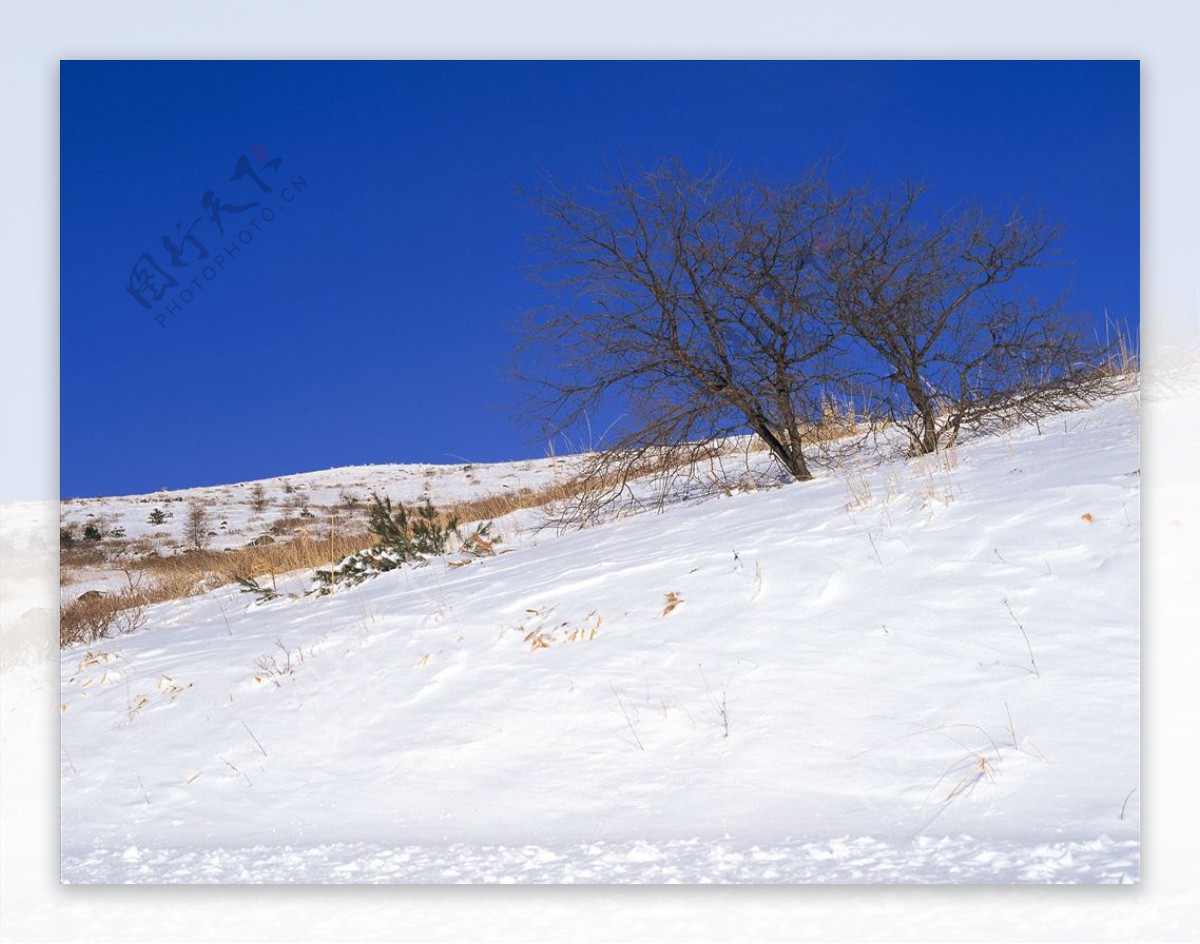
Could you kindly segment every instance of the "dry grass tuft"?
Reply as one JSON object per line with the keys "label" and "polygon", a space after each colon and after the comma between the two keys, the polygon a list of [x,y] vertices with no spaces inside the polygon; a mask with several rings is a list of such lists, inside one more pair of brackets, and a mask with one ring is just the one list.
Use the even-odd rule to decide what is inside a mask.
{"label": "dry grass tuft", "polygon": [[815,442],[830,442],[856,435],[862,432],[864,424],[868,423],[869,417],[860,416],[851,398],[841,402],[831,396],[826,396],[822,402],[820,421],[807,429],[806,435],[809,440]]}
{"label": "dry grass tuft", "polygon": [[1100,372],[1103,376],[1114,377],[1128,377],[1140,373],[1140,356],[1137,343],[1127,325],[1122,324],[1106,317],[1105,329],[1106,333],[1105,348],[1107,355]]}
{"label": "dry grass tuft", "polygon": [[134,631],[144,625],[146,600],[139,592],[130,590],[115,594],[103,594],[93,591],[63,605],[60,611],[60,647],[82,642],[89,644],[102,639]]}

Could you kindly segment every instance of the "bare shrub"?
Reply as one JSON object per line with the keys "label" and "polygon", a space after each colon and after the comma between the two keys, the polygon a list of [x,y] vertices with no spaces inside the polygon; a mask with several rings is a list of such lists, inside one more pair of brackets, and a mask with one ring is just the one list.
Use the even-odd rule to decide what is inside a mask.
{"label": "bare shrub", "polygon": [[68,646],[77,643],[89,644],[101,639],[134,631],[146,624],[146,601],[140,593],[127,590],[117,594],[107,594],[91,591],[63,605],[60,610],[60,646]]}
{"label": "bare shrub", "polygon": [[62,606],[60,610],[60,645],[65,646],[81,642],[90,643],[110,635],[115,609],[111,600],[103,594],[83,596]]}
{"label": "bare shrub", "polygon": [[560,528],[591,526],[608,517],[628,512],[662,508],[674,497],[710,490],[715,479],[710,470],[720,451],[719,446],[707,443],[682,443],[671,447],[644,447],[637,449],[596,451],[583,456],[575,476],[561,487],[547,509],[551,522]]}
{"label": "bare shrub", "polygon": [[114,614],[112,626],[118,636],[134,632],[145,626],[147,621],[146,605],[143,596],[127,596],[122,605]]}
{"label": "bare shrub", "polygon": [[282,517],[274,520],[271,524],[269,530],[271,534],[278,537],[284,535],[298,532],[305,528],[307,524],[305,520],[298,517]]}

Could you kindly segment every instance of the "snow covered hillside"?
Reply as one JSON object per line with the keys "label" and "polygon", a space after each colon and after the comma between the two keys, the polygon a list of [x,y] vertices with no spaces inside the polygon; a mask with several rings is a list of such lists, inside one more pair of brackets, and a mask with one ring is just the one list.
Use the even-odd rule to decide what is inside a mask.
{"label": "snow covered hillside", "polygon": [[[204,547],[214,551],[234,550],[261,541],[288,540],[304,529],[315,541],[327,536],[329,528],[366,533],[366,510],[373,493],[386,494],[394,501],[413,505],[429,500],[440,507],[488,495],[499,499],[542,491],[569,477],[574,460],[568,457],[479,465],[465,462],[457,465],[392,464],[345,467],[222,486],[160,491],[151,494],[63,500],[59,510],[60,528],[71,536],[75,550],[84,552],[85,565],[64,557],[63,602],[69,601],[90,590],[118,592],[127,585],[121,568],[139,553],[169,557],[190,549],[187,512],[194,503],[203,507],[207,518]],[[93,544],[82,537],[89,525],[105,538]]]}
{"label": "snow covered hillside", "polygon": [[[151,608],[144,629],[61,652],[62,880],[69,882],[1136,882],[1139,878],[1139,398],[1135,391],[1087,412],[961,445],[953,455],[861,465],[804,483],[694,500],[576,532],[537,531],[529,515],[499,522],[502,554],[410,565],[327,596],[286,596],[262,603],[233,586]],[[554,469],[453,466],[419,480],[469,482],[492,492],[519,471],[523,487]],[[252,529],[226,518],[243,544]]]}
{"label": "snow covered hillside", "polygon": [[[573,460],[568,457],[481,465],[467,462],[455,465],[401,464],[352,466],[230,485],[171,490],[141,495],[66,499],[61,503],[60,523],[78,532],[89,523],[101,522],[105,531],[121,528],[129,539],[162,538],[167,547],[184,546],[179,509],[196,500],[208,509],[216,532],[210,545],[215,549],[235,547],[262,533],[281,514],[299,515],[308,509],[319,524],[318,513],[326,509],[360,505],[374,492],[389,494],[393,500],[414,503],[429,499],[440,505],[488,494],[542,489],[568,474]],[[255,485],[263,486],[263,506],[256,512],[250,501]],[[167,520],[157,526],[148,522],[148,513],[155,508],[163,509]]]}

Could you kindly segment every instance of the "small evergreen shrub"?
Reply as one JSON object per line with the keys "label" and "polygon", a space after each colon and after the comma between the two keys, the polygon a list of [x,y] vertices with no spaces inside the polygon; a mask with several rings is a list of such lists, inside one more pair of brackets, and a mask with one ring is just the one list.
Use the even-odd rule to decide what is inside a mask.
{"label": "small evergreen shrub", "polygon": [[414,509],[415,517],[410,515],[401,504],[394,513],[389,498],[372,493],[373,502],[369,514],[368,531],[379,539],[380,543],[411,559],[431,555],[444,554],[450,536],[458,532],[458,519],[452,516],[444,527],[438,519],[438,513],[429,500]]}
{"label": "small evergreen shrub", "polygon": [[99,527],[95,524],[89,523],[85,528],[83,534],[85,540],[92,541],[101,541],[103,536]]}
{"label": "small evergreen shrub", "polygon": [[261,586],[254,578],[247,576],[237,576],[236,581],[242,587],[242,592],[255,594],[260,602],[264,603],[277,598],[280,594],[272,587]]}
{"label": "small evergreen shrub", "polygon": [[317,582],[316,592],[323,594],[330,592],[335,583],[354,585],[372,576],[395,569],[406,563],[424,561],[427,557],[445,554],[451,536],[458,536],[458,519],[453,516],[443,523],[438,512],[429,500],[409,511],[402,504],[393,509],[390,498],[373,493],[367,530],[378,540],[376,545],[342,559],[332,570],[319,570],[314,574]]}
{"label": "small evergreen shrub", "polygon": [[166,514],[162,509],[155,507],[150,513],[148,517],[148,523],[158,525],[165,523],[166,519]]}

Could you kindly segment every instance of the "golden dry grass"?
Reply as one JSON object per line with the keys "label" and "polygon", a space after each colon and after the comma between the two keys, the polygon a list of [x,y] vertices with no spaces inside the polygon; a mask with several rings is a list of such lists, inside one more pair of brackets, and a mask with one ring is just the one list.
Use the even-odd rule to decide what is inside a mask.
{"label": "golden dry grass", "polygon": [[206,582],[233,583],[240,577],[259,577],[329,566],[331,562],[369,546],[374,541],[364,532],[303,529],[294,538],[218,551],[192,550],[169,556],[151,554],[138,558],[132,566],[150,573],[157,585],[169,586],[196,593]]}

